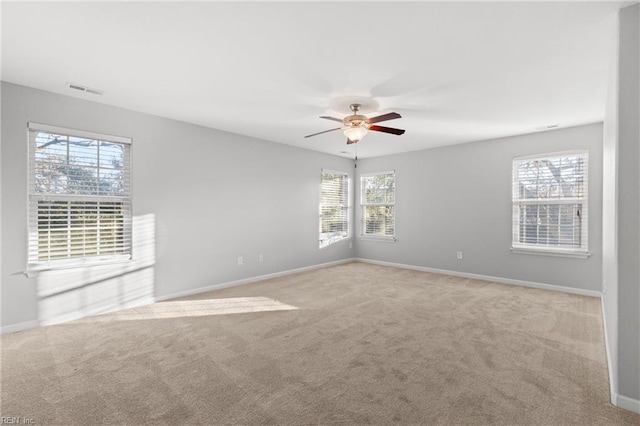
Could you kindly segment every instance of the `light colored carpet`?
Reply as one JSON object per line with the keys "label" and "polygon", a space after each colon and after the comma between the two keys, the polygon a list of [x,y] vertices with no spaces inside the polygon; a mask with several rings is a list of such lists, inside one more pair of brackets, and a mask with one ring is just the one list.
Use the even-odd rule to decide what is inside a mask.
{"label": "light colored carpet", "polygon": [[35,424],[388,424],[480,424],[537,425],[640,424],[640,416],[610,405],[599,299],[360,263],[351,263],[211,292],[173,302],[2,336],[2,415],[32,418]]}

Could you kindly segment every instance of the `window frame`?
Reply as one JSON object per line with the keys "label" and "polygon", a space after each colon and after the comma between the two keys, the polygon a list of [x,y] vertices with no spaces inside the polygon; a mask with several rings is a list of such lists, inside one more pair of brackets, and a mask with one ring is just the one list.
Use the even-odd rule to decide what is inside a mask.
{"label": "window frame", "polygon": [[[345,172],[327,169],[321,169],[319,191],[319,249],[323,249],[341,241],[351,238],[351,199],[350,195],[351,191],[351,179],[348,173]],[[341,175],[346,181],[344,185],[345,192],[344,197],[345,202],[342,204],[331,204],[323,203],[322,193],[323,189],[322,187],[324,175]],[[346,231],[336,232],[331,233],[327,232],[323,233],[323,208],[328,206],[340,207],[345,210],[346,223]]]}
{"label": "window frame", "polygon": [[[588,214],[589,188],[589,150],[571,150],[514,157],[512,161],[512,232],[511,251],[514,253],[577,258],[584,259],[590,256],[588,248],[588,236],[589,218]],[[538,198],[524,199],[520,198],[518,171],[520,162],[536,160],[540,161],[554,159],[564,157],[582,157],[583,161],[582,181],[582,196],[549,198]],[[549,205],[570,206],[579,205],[580,229],[580,246],[573,247],[548,245],[535,243],[526,243],[520,242],[520,210],[523,205]]]}
{"label": "window frame", "polygon": [[[111,135],[32,122],[27,122],[28,155],[27,224],[28,233],[27,250],[27,271],[37,272],[46,270],[74,268],[128,262],[133,259],[132,222],[132,138]],[[124,187],[124,195],[106,194],[85,194],[40,192],[36,190],[36,168],[39,163],[36,156],[36,138],[38,133],[57,135],[69,138],[82,138],[94,141],[124,145],[122,172],[126,175],[123,179]],[[116,246],[123,249],[123,253],[111,254],[75,256],[57,259],[40,259],[39,234],[39,220],[41,213],[39,203],[49,204],[49,208],[58,201],[62,209],[66,208],[70,213],[74,208],[84,212],[82,208],[95,203],[96,220],[100,221],[98,211],[103,213],[118,204],[117,211],[122,216],[121,223],[122,241]],[[66,244],[69,251],[76,241],[72,241],[71,232],[72,226],[68,224]],[[98,173],[102,170],[115,170],[100,165],[99,154],[96,155],[96,166],[86,166],[95,169]],[[92,249],[90,245],[83,244],[83,251]],[[47,253],[51,253],[51,246],[47,245]],[[100,225],[96,225],[96,232],[102,229]],[[69,154],[69,148],[67,148],[67,159]],[[67,220],[73,221],[70,215]],[[96,243],[98,249],[100,244]]]}
{"label": "window frame", "polygon": [[[360,175],[360,238],[366,240],[390,242],[397,242],[396,235],[397,235],[396,228],[397,207],[396,206],[396,185],[397,181],[396,176],[396,170],[388,170],[378,172],[364,173]],[[393,195],[393,202],[389,203],[367,203],[366,201],[364,183],[365,185],[365,179],[371,177],[380,175],[392,175],[394,184]],[[366,218],[366,206],[389,206],[393,208],[393,214],[392,218],[393,226],[393,235],[371,234],[366,233],[367,226],[365,222]]]}

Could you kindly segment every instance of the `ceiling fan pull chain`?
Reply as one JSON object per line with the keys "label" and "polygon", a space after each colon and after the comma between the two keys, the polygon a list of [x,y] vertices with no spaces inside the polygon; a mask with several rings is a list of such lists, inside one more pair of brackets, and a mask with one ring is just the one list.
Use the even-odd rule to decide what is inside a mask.
{"label": "ceiling fan pull chain", "polygon": [[354,156],[355,154],[354,163],[354,168],[357,168],[357,143],[355,143],[354,146]]}

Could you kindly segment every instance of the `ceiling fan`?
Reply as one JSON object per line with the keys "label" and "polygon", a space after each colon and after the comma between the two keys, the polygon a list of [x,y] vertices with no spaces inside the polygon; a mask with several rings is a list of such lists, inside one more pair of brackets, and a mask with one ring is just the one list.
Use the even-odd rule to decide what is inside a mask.
{"label": "ceiling fan", "polygon": [[367,116],[358,114],[361,104],[354,103],[349,106],[353,114],[342,119],[326,116],[322,116],[319,118],[340,122],[344,126],[304,136],[307,138],[322,134],[342,129],[347,137],[347,144],[353,144],[358,142],[366,135],[369,130],[398,135],[404,134],[406,130],[381,126],[373,125],[375,123],[394,119],[401,118],[400,114],[393,112],[374,117],[368,118]]}

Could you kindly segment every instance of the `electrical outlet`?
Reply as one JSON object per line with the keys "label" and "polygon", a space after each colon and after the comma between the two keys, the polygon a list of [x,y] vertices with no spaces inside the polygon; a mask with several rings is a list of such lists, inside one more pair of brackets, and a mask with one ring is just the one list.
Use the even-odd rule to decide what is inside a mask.
{"label": "electrical outlet", "polygon": [[259,263],[263,263],[264,259],[262,252],[260,255],[259,253]]}
{"label": "electrical outlet", "polygon": [[243,265],[243,257],[241,256],[240,255],[237,259],[237,264],[240,265],[238,266]]}
{"label": "electrical outlet", "polygon": [[457,251],[457,258],[458,260],[462,260],[463,258],[463,252],[461,251]]}
{"label": "electrical outlet", "polygon": [[353,247],[352,242],[349,242],[349,248],[351,249]]}

